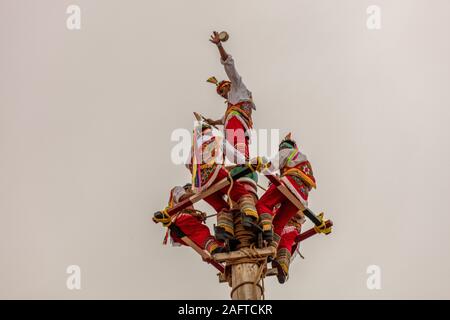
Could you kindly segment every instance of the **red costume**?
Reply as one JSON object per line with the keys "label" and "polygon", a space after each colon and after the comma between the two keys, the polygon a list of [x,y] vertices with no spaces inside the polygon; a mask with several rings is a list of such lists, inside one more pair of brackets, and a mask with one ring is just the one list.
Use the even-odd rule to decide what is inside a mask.
{"label": "red costume", "polygon": [[[223,244],[217,241],[211,234],[208,227],[204,224],[205,214],[195,209],[191,206],[172,216],[172,222],[191,240],[203,249],[205,249],[212,254],[216,252],[218,248],[223,247]],[[180,187],[176,187],[171,190],[168,208],[172,207],[180,201],[186,194],[186,188]],[[174,245],[177,244],[186,245],[174,232],[168,231],[164,243],[166,243],[169,233]]]}
{"label": "red costume", "polygon": [[230,144],[243,155],[248,162],[249,158],[249,150],[250,134],[249,130],[252,129],[253,124],[252,119],[252,110],[256,110],[252,97],[252,93],[248,90],[236,68],[233,57],[228,54],[226,59],[220,61],[224,66],[225,71],[230,81],[224,81],[218,82],[215,77],[211,77],[206,81],[216,84],[216,90],[219,95],[222,95],[223,88],[228,87],[227,102],[227,107],[223,120],[225,137]]}
{"label": "red costume", "polygon": [[294,216],[289,220],[287,224],[283,229],[281,233],[281,238],[277,250],[277,254],[275,259],[272,263],[278,270],[277,276],[280,283],[284,283],[288,276],[289,268],[292,256],[296,249],[298,244],[295,240],[301,231],[301,226],[304,222],[304,218],[298,214],[294,214]]}
{"label": "red costume", "polygon": [[250,101],[243,101],[239,103],[234,105],[228,102],[228,107],[225,114],[224,128],[225,136],[228,142],[237,150],[244,156],[247,161],[249,160],[249,143],[250,139],[249,135],[249,131],[252,127],[252,120],[251,115],[252,111]]}
{"label": "red costume", "polygon": [[[194,137],[194,143],[192,155],[192,163],[187,165],[193,176],[193,187],[194,191],[199,192],[206,189],[212,185],[229,176],[228,172],[223,165],[223,158],[220,152],[221,145],[218,137],[214,136],[209,125],[203,123],[201,132]],[[218,214],[217,221],[216,237],[221,241],[234,236],[234,230],[233,217],[229,210],[231,207],[231,201],[236,202],[243,216],[243,219],[251,219],[251,221],[257,221],[258,215],[255,206],[255,202],[251,194],[240,181],[233,181],[230,185],[203,199],[213,207]],[[224,195],[228,196],[228,202],[224,200]]]}
{"label": "red costume", "polygon": [[[256,206],[259,216],[264,238],[269,241],[274,240],[273,246],[277,247],[280,240],[280,236],[284,227],[293,216],[298,212],[298,208],[293,204],[277,189],[275,185],[271,185],[257,203]],[[281,176],[285,176],[296,190],[300,196],[306,208],[309,190],[316,187],[316,185],[311,166],[305,155],[299,151],[295,142],[291,140],[290,134],[280,143],[279,160],[279,168]],[[276,213],[275,208],[279,203],[280,209]],[[272,231],[272,224],[273,226],[273,234]]]}
{"label": "red costume", "polygon": [[[230,81],[224,80],[219,83],[215,77],[211,77],[206,81],[216,84],[216,90],[219,95],[224,96],[223,92],[227,91],[226,100],[227,98],[227,108],[222,120],[224,127],[224,134],[225,138],[232,147],[240,153],[244,157],[234,157],[231,161],[239,165],[233,169],[233,174],[244,169],[239,166],[250,160],[249,144],[250,142],[250,131],[253,126],[252,115],[252,111],[257,109],[253,103],[252,94],[247,88],[236,69],[233,57],[228,54],[226,59],[220,61],[224,66],[225,71]],[[250,174],[237,180],[247,187],[245,188],[257,197],[257,182],[258,178],[256,174]]]}

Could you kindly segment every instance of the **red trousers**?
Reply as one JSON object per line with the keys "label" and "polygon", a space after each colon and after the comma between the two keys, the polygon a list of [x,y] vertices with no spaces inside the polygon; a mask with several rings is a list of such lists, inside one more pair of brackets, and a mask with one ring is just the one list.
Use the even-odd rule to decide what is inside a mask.
{"label": "red trousers", "polygon": [[[243,155],[244,155],[247,161],[249,158],[249,154],[248,137],[245,136],[246,129],[241,122],[236,116],[232,116],[228,121],[224,129],[226,134],[227,141],[237,150]],[[238,163],[241,164],[243,163]]]}
{"label": "red trousers", "polygon": [[[278,190],[276,186],[272,184],[259,200],[256,204],[256,208],[260,216],[263,214],[269,214],[274,217],[272,222],[273,226],[273,230],[275,234],[281,235],[283,229],[290,219],[297,213],[299,209],[294,205]],[[287,178],[297,190],[300,194],[300,188],[296,182],[289,176],[286,176]],[[278,210],[273,209],[278,204],[282,204]]]}
{"label": "red trousers", "polygon": [[[198,219],[193,216],[189,214],[181,214],[176,219],[175,223],[186,235],[189,238],[200,247],[205,250],[209,242],[216,241],[214,237],[210,234],[209,228]],[[172,232],[171,231],[171,236],[174,241],[183,245],[187,245]]]}
{"label": "red trousers", "polygon": [[[215,193],[203,199],[217,211],[215,212],[219,212],[223,209],[228,209],[229,207],[228,203],[224,200],[223,196],[227,194],[229,186],[227,186]],[[234,202],[238,202],[242,196],[252,196],[249,192],[241,182],[234,181],[231,189],[230,196]],[[217,182],[218,182],[224,178],[228,177],[228,172],[223,168],[221,168],[217,176],[212,185]]]}
{"label": "red trousers", "polygon": [[299,235],[299,232],[297,228],[291,228],[287,227],[292,230],[288,230],[287,232],[286,228],[283,230],[280,241],[278,246],[278,250],[282,248],[286,248],[292,254],[295,249],[294,246],[295,242],[295,238]]}

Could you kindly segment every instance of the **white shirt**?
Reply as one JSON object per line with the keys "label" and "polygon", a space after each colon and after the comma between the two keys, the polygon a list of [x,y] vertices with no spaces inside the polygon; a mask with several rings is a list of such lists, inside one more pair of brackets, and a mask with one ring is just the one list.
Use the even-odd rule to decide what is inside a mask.
{"label": "white shirt", "polygon": [[221,59],[221,62],[224,66],[225,71],[228,77],[231,82],[231,88],[228,94],[228,99],[227,97],[228,102],[234,105],[242,101],[250,101],[251,103],[252,109],[257,110],[252,100],[252,93],[247,88],[243,82],[242,78],[236,70],[234,60],[230,54],[225,61]]}

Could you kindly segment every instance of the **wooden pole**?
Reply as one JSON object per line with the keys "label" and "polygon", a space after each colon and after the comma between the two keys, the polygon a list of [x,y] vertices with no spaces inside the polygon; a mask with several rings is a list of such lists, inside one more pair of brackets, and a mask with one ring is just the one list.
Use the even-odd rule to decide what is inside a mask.
{"label": "wooden pole", "polygon": [[226,264],[225,278],[219,274],[219,282],[223,282],[227,281],[232,288],[231,297],[234,300],[261,300],[263,296],[262,278],[265,274],[266,268],[266,260],[268,256],[274,256],[276,252],[275,248],[271,247],[258,249],[242,248],[238,251],[234,251],[229,253],[222,253],[214,255],[214,260],[218,262],[225,262]]}
{"label": "wooden pole", "polygon": [[231,265],[231,278],[232,288],[231,296],[232,300],[261,300],[263,295],[263,289],[260,283],[261,281],[260,267],[255,263],[240,263],[242,264]]}
{"label": "wooden pole", "polygon": [[266,263],[268,256],[275,256],[276,252],[275,248],[271,247],[258,248],[250,247],[251,244],[248,238],[248,234],[241,224],[240,213],[238,210],[235,214],[235,232],[236,238],[241,241],[236,250],[228,253],[222,253],[214,255],[214,260],[218,262],[226,262],[225,273],[219,276],[219,282],[228,282],[231,288],[231,298],[234,300],[261,300],[264,295],[264,291],[262,281],[267,268]]}

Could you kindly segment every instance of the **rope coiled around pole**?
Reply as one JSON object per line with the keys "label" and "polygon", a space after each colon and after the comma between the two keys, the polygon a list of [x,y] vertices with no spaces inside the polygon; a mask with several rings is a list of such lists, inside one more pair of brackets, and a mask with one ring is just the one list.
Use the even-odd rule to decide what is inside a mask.
{"label": "rope coiled around pole", "polygon": [[249,284],[253,285],[255,294],[258,286],[261,291],[263,299],[265,299],[264,290],[264,284],[265,270],[267,270],[267,257],[261,256],[257,251],[255,247],[255,234],[250,230],[246,230],[241,223],[241,212],[237,209],[234,213],[235,239],[239,240],[239,244],[236,247],[237,250],[244,254],[244,257],[231,261],[227,262],[227,266],[229,266],[246,263],[257,264],[258,266],[258,271],[254,281],[245,281],[233,288],[230,294],[231,298],[236,290],[244,285]]}
{"label": "rope coiled around pole", "polygon": [[[228,267],[229,266],[246,263],[258,264],[258,271],[256,276],[253,281],[245,281],[241,283],[232,289],[230,296],[232,298],[235,291],[242,286],[248,284],[252,284],[254,288],[255,296],[256,292],[258,286],[261,291],[262,296],[265,301],[264,284],[264,280],[265,274],[264,270],[267,270],[267,258],[259,254],[255,248],[253,243],[250,247],[242,248],[238,250],[246,256],[226,263]],[[261,285],[258,283],[261,279]]]}

